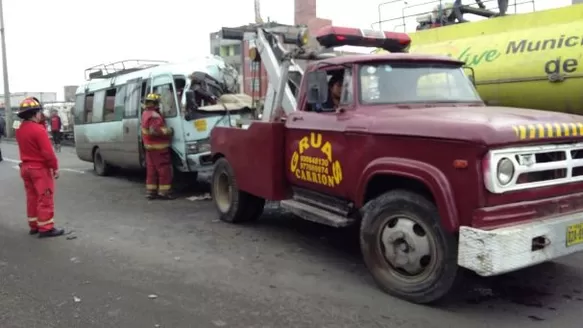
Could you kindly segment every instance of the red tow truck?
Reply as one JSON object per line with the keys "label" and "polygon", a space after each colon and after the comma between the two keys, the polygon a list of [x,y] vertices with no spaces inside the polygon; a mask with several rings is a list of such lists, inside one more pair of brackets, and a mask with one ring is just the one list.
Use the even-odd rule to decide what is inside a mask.
{"label": "red tow truck", "polygon": [[[463,68],[463,62],[447,57],[406,53],[410,40],[407,34],[334,27],[323,28],[315,37],[324,49],[346,45],[384,48],[392,53],[377,55],[354,55],[336,56],[306,49],[305,40],[290,50],[285,50],[276,32],[259,26],[253,31],[242,31],[253,37],[257,46],[253,50],[268,70],[270,86],[261,120],[230,127],[215,127],[211,135],[212,154],[215,164],[211,187],[213,199],[222,221],[237,223],[255,220],[261,216],[266,201],[280,201],[281,205],[302,218],[335,227],[360,226],[360,240],[363,258],[374,279],[384,291],[411,302],[428,303],[443,299],[456,283],[460,268],[466,268],[482,276],[492,276],[524,268],[583,250],[583,118],[575,115],[506,107],[486,107]],[[329,79],[343,80],[339,100],[329,87]],[[311,60],[304,74],[294,62],[300,59]],[[290,67],[301,74],[301,85],[289,76]],[[224,32],[234,38],[236,33],[228,29]]]}

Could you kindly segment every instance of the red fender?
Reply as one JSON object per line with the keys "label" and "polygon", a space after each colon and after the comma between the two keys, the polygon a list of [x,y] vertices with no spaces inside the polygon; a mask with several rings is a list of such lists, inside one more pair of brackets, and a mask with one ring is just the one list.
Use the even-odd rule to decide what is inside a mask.
{"label": "red fender", "polygon": [[435,200],[444,228],[451,232],[457,231],[459,227],[458,215],[452,188],[446,176],[437,168],[429,164],[411,159],[391,157],[385,157],[376,159],[368,164],[363,171],[359,180],[357,188],[356,201],[356,205],[361,208],[364,204],[364,200],[366,188],[368,184],[375,175],[392,175],[415,179],[423,183],[431,192]]}

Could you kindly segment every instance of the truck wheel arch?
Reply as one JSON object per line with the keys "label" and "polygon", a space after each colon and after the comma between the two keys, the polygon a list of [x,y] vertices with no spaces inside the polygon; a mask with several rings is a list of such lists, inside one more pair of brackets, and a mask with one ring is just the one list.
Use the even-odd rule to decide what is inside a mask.
{"label": "truck wheel arch", "polygon": [[221,153],[214,153],[213,155],[212,153],[212,157],[211,160],[213,164],[215,163],[221,158],[226,157]]}
{"label": "truck wheel arch", "polygon": [[364,206],[367,201],[367,188],[374,178],[380,175],[392,176],[415,180],[424,185],[431,194],[436,204],[443,222],[444,228],[451,232],[457,231],[459,224],[457,209],[452,189],[448,179],[441,170],[429,164],[422,162],[404,158],[386,157],[377,159],[371,162],[366,166],[361,175],[357,185],[356,204],[359,208]]}

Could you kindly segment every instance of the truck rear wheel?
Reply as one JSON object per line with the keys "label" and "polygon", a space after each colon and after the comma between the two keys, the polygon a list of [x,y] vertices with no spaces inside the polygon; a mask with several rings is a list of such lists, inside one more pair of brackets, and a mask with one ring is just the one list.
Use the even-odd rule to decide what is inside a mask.
{"label": "truck rear wheel", "polygon": [[258,219],[262,214],[265,204],[265,199],[261,198],[238,189],[236,178],[233,170],[230,164],[225,158],[221,158],[215,164],[212,178],[211,193],[216,207],[220,214],[220,219],[226,222],[233,223],[239,223],[252,221]]}
{"label": "truck rear wheel", "polygon": [[396,190],[388,192],[369,202],[364,209],[364,216],[361,225],[360,240],[364,261],[377,284],[387,293],[411,302],[423,304],[435,302],[445,297],[453,287],[458,273],[457,258],[457,244],[455,236],[442,228],[438,211],[434,204],[420,195],[404,190]]}

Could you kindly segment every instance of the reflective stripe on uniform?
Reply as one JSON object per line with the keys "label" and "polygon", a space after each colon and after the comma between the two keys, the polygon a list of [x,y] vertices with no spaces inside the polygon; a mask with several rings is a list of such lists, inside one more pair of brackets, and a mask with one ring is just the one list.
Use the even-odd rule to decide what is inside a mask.
{"label": "reflective stripe on uniform", "polygon": [[52,219],[45,221],[38,221],[38,225],[39,227],[48,225],[54,223],[54,220]]}
{"label": "reflective stripe on uniform", "polygon": [[28,218],[28,222],[37,222],[37,218]]}
{"label": "reflective stripe on uniform", "polygon": [[[146,128],[142,128],[141,131],[142,135],[151,136],[160,136],[160,134],[156,132],[154,128],[150,128],[148,129]],[[166,127],[161,127],[163,128],[160,128],[162,135],[169,135],[170,133],[170,129]]]}
{"label": "reflective stripe on uniform", "polygon": [[159,191],[167,191],[171,189],[171,185],[159,185],[158,188]]}
{"label": "reflective stripe on uniform", "polygon": [[170,144],[168,143],[161,143],[159,144],[144,144],[144,148],[147,150],[161,150],[166,149],[170,147]]}
{"label": "reflective stripe on uniform", "polygon": [[150,191],[153,191],[158,189],[158,186],[154,184],[146,184],[146,189]]}

